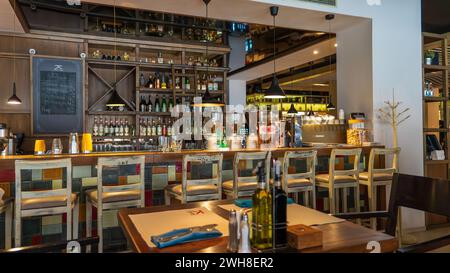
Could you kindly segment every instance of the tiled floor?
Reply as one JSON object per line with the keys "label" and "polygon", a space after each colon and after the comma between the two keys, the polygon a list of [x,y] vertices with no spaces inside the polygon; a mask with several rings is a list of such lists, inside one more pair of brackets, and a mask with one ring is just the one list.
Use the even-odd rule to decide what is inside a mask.
{"label": "tiled floor", "polygon": [[[450,227],[444,227],[440,228],[437,228],[421,232],[411,233],[411,235],[412,235],[417,239],[418,243],[423,242],[424,242],[450,235]],[[431,252],[432,253],[450,253],[450,245],[445,247]]]}

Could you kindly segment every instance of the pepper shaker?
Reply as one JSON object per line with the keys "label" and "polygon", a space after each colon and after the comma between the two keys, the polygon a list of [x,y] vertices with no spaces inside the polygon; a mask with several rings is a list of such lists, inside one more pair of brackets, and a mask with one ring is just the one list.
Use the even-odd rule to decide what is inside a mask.
{"label": "pepper shaker", "polygon": [[229,235],[228,248],[227,246],[228,251],[232,252],[233,253],[237,252],[238,248],[238,225],[237,221],[236,212],[237,211],[233,210],[231,212],[230,210],[229,223]]}
{"label": "pepper shaker", "polygon": [[239,253],[251,253],[250,238],[249,229],[248,214],[245,212],[242,217],[241,226],[240,244],[239,247]]}

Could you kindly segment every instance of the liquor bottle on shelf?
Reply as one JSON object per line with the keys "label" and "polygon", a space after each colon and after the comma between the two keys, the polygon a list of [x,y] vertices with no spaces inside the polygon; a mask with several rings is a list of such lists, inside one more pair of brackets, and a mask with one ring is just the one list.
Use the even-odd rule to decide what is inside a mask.
{"label": "liquor bottle on shelf", "polygon": [[153,106],[151,100],[151,96],[148,96],[147,105],[147,112],[151,113],[153,110]]}
{"label": "liquor bottle on shelf", "polygon": [[197,80],[197,89],[196,87],[197,91],[201,91],[202,87],[201,81],[199,77]]}
{"label": "liquor bottle on shelf", "polygon": [[98,136],[98,130],[99,130],[97,117],[94,117],[93,133],[93,136]]}
{"label": "liquor bottle on shelf", "polygon": [[206,91],[207,89],[207,81],[206,74],[203,74],[203,77],[201,83],[201,91]]}
{"label": "liquor bottle on shelf", "polygon": [[117,119],[116,117],[114,120],[114,136],[120,136],[120,125],[118,120]]}
{"label": "liquor bottle on shelf", "polygon": [[167,103],[165,95],[164,94],[162,99],[161,106],[161,112],[165,113],[166,111],[167,113]]}
{"label": "liquor bottle on shelf", "polygon": [[102,129],[101,130],[102,125],[99,129],[99,130],[101,134],[100,136],[109,136],[109,121],[105,118],[104,126],[103,129],[103,133],[101,133]]}
{"label": "liquor bottle on shelf", "polygon": [[252,213],[252,235],[251,242],[253,247],[259,250],[263,250],[271,248],[273,244],[272,239],[272,198],[271,193],[267,190],[266,183],[266,175],[264,165],[262,162],[259,162],[257,168],[258,185],[256,190],[252,197],[253,206]]}
{"label": "liquor bottle on shelf", "polygon": [[121,119],[119,121],[120,126],[119,124],[119,131],[118,136],[123,137],[124,135],[124,121],[125,120]]}
{"label": "liquor bottle on shelf", "polygon": [[168,135],[167,130],[167,121],[163,120],[162,129],[162,134],[163,136],[167,136]]}
{"label": "liquor bottle on shelf", "polygon": [[130,136],[130,130],[131,132],[130,127],[129,122],[130,121],[126,120],[124,128],[124,136],[126,137]]}
{"label": "liquor bottle on shelf", "polygon": [[147,136],[147,131],[144,121],[145,120],[141,118],[140,121],[140,136],[144,136],[143,137]]}
{"label": "liquor bottle on shelf", "polygon": [[162,129],[161,118],[159,118],[157,125],[157,130],[156,135],[158,136],[162,136],[163,134]]}
{"label": "liquor bottle on shelf", "polygon": [[157,134],[157,128],[156,123],[154,119],[152,119],[151,132],[151,136],[156,136]]}
{"label": "liquor bottle on shelf", "polygon": [[154,80],[152,76],[153,75],[149,75],[149,76],[146,86],[148,88],[154,88]]}
{"label": "liquor bottle on shelf", "polygon": [[185,83],[185,90],[186,90],[190,91],[191,89],[190,80],[187,76],[186,78]]}
{"label": "liquor bottle on shelf", "polygon": [[155,74],[155,79],[154,88],[159,89],[161,88],[161,80],[158,72],[156,73]]}
{"label": "liquor bottle on shelf", "polygon": [[219,89],[219,85],[217,77],[217,75],[214,75],[213,78],[213,89],[214,91],[218,91]]}
{"label": "liquor bottle on shelf", "polygon": [[143,73],[141,73],[140,78],[140,86],[143,87],[145,86],[145,78]]}
{"label": "liquor bottle on shelf", "polygon": [[175,89],[181,89],[180,84],[180,77],[176,77],[175,82]]}
{"label": "liquor bottle on shelf", "polygon": [[207,81],[208,91],[213,91],[214,89],[214,87],[211,75],[210,74]]}
{"label": "liquor bottle on shelf", "polygon": [[158,113],[159,111],[160,113],[160,105],[158,96],[156,95],[155,101],[154,112]]}
{"label": "liquor bottle on shelf", "polygon": [[274,208],[273,211],[274,231],[273,236],[275,247],[279,248],[287,246],[287,196],[286,192],[282,189],[281,182],[281,163],[279,160],[275,160],[273,166],[274,164],[274,172],[273,170],[274,178],[273,200],[273,204]]}
{"label": "liquor bottle on shelf", "polygon": [[173,110],[174,104],[173,103],[173,99],[174,98],[170,97],[168,105],[169,105],[168,110],[170,112],[174,111]]}
{"label": "liquor bottle on shelf", "polygon": [[162,75],[161,88],[162,89],[167,89],[167,84],[165,78],[165,74],[163,71]]}
{"label": "liquor bottle on shelf", "polygon": [[168,76],[168,83],[167,88],[169,89],[173,89],[173,81],[172,77]]}
{"label": "liquor bottle on shelf", "polygon": [[147,136],[152,136],[152,129],[148,119],[147,118],[146,122]]}
{"label": "liquor bottle on shelf", "polygon": [[98,130],[98,136],[104,136],[105,131],[104,130],[104,125],[103,120],[101,117],[100,119],[98,128],[99,132]]}
{"label": "liquor bottle on shelf", "polygon": [[140,112],[146,112],[147,108],[144,96],[141,96],[140,101]]}
{"label": "liquor bottle on shelf", "polygon": [[171,137],[173,134],[173,129],[171,120],[169,119],[168,125],[167,128],[167,136]]}
{"label": "liquor bottle on shelf", "polygon": [[162,55],[162,52],[158,52],[157,63],[160,64],[164,64],[164,59]]}

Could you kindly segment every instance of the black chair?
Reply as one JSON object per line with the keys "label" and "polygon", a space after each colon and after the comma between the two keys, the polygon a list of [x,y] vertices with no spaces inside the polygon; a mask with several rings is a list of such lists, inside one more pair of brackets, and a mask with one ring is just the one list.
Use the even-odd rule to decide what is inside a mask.
{"label": "black chair", "polygon": [[[398,217],[399,207],[403,207],[415,209],[444,216],[450,217],[450,181],[402,174],[394,174],[388,212],[369,212],[342,214],[336,216],[347,220],[354,219],[387,218],[386,228],[385,232],[391,236],[395,236]],[[423,253],[450,245],[450,235],[445,237],[437,239],[427,242],[406,247],[398,250],[397,252],[406,253]]]}
{"label": "black chair", "polygon": [[78,242],[82,249],[84,249],[88,246],[98,246],[99,242],[99,237],[91,237],[69,241],[65,241],[53,243],[44,244],[14,248],[8,250],[0,251],[0,253],[43,253],[62,252],[67,249],[68,243],[73,241]]}

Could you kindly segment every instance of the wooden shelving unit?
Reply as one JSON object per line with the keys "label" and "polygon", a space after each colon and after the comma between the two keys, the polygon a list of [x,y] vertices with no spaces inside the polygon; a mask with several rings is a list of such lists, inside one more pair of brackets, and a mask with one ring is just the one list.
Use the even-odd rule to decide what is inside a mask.
{"label": "wooden shelving unit", "polygon": [[[167,101],[172,100],[175,105],[178,101],[184,104],[186,100],[191,100],[196,96],[201,96],[205,91],[199,90],[196,79],[202,79],[203,75],[216,75],[219,83],[219,90],[209,92],[214,96],[221,96],[223,101],[227,103],[228,86],[227,82],[228,64],[228,55],[229,51],[222,48],[218,51],[208,49],[208,58],[216,60],[220,67],[210,67],[191,65],[187,65],[189,57],[195,58],[205,54],[205,47],[194,47],[190,45],[186,47],[181,43],[175,48],[171,42],[170,47],[165,47],[160,44],[150,45],[148,43],[141,45],[134,43],[117,43],[114,48],[111,43],[102,43],[90,41],[85,41],[85,52],[89,52],[89,56],[85,61],[86,68],[85,83],[86,110],[85,125],[86,131],[91,132],[93,127],[94,117],[102,117],[110,119],[116,118],[128,120],[135,128],[136,137],[95,137],[94,140],[116,139],[114,140],[131,140],[135,142],[139,151],[139,140],[152,139],[152,137],[142,137],[139,124],[142,119],[148,120],[161,119],[166,121],[172,119],[170,112],[140,112],[139,106],[141,96],[146,99],[150,99],[153,105],[156,95],[161,100],[164,95]],[[157,73],[164,73],[167,82],[171,79],[172,87],[165,89],[148,88],[140,85],[140,77],[142,73],[147,81],[149,75],[153,75]],[[123,112],[119,111],[107,111],[106,105],[114,86],[122,98],[127,104],[126,108]],[[129,55],[129,60],[107,60],[100,58],[93,58],[93,53],[97,50],[101,52],[100,56],[116,54],[122,56],[126,51]],[[151,63],[160,51],[163,55],[165,64]],[[185,86],[186,77],[190,79],[191,89],[187,90]],[[183,85],[176,89],[175,84],[177,77]]]}
{"label": "wooden shelving unit", "polygon": [[[422,91],[423,97],[423,110],[424,166],[425,176],[444,179],[450,179],[450,163],[449,156],[450,130],[449,87],[449,47],[447,35],[441,35],[429,33],[423,33],[423,87]],[[445,160],[431,160],[427,146],[427,135],[434,135],[439,141],[445,152]],[[449,218],[427,213],[426,220],[427,227],[444,224],[448,224]],[[425,59],[427,51],[431,51],[436,54],[432,64],[426,64]],[[426,96],[424,91],[427,87],[427,83],[433,84],[434,96]]]}

